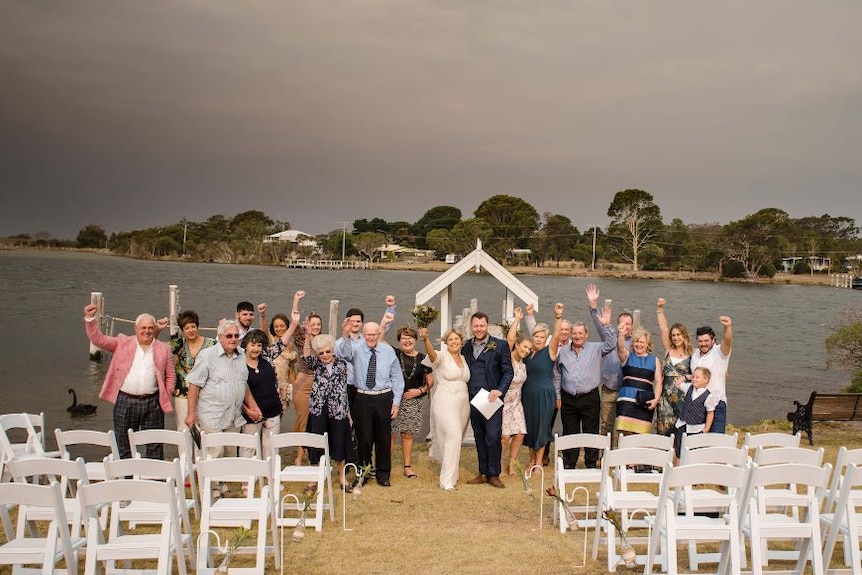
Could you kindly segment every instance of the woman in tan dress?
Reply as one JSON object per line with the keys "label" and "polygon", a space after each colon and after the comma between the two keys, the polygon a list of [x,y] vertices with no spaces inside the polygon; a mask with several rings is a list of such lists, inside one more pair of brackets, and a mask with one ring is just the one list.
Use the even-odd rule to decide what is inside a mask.
{"label": "woman in tan dress", "polygon": [[[308,421],[311,393],[314,380],[314,374],[302,357],[299,357],[294,365],[293,394],[293,404],[296,411],[296,419],[293,432],[305,432]],[[312,339],[322,332],[322,319],[317,313],[310,313],[307,319],[307,323],[310,333],[306,335],[303,330],[299,330],[294,338],[297,349],[302,349],[304,344],[304,338]],[[304,450],[300,448],[297,453],[295,464],[302,465]],[[298,307],[298,300],[294,304]]]}

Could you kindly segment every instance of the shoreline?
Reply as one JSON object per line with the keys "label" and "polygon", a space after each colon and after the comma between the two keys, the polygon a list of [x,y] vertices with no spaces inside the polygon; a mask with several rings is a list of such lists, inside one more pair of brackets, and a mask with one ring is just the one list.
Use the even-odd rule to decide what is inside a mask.
{"label": "shoreline", "polygon": [[[829,274],[801,275],[778,273],[772,278],[762,277],[754,279],[738,279],[722,278],[717,272],[658,271],[644,270],[633,272],[628,264],[602,262],[596,270],[591,270],[578,262],[560,262],[559,266],[555,264],[543,266],[506,266],[507,270],[514,275],[526,275],[634,280],[651,280],[737,283],[767,285],[773,284],[778,285],[822,286],[831,287]],[[191,262],[180,257],[136,258],[104,250],[76,248],[44,248],[0,246],[1,251],[68,252],[157,261],[221,264],[227,262]],[[406,271],[417,271],[443,273],[452,266],[440,260],[430,262],[375,262],[371,270]],[[274,264],[235,264],[239,265],[267,265],[273,267],[279,267]]]}

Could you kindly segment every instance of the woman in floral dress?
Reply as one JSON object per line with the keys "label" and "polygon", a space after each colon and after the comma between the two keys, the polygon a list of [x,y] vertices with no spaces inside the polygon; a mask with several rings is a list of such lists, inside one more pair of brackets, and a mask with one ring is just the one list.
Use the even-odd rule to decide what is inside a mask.
{"label": "woman in floral dress", "polygon": [[511,356],[514,375],[509,388],[504,397],[502,429],[502,451],[503,461],[500,469],[506,469],[505,461],[508,448],[508,475],[516,475],[516,463],[521,445],[527,431],[524,410],[521,400],[521,389],[527,377],[527,371],[523,360],[529,355],[532,348],[532,343],[530,338],[524,334],[516,336]]}
{"label": "woman in floral dress", "polygon": [[661,339],[665,350],[665,356],[663,364],[663,381],[662,394],[655,415],[655,429],[656,433],[668,436],[674,434],[675,424],[682,411],[684,394],[673,384],[680,379],[684,380],[691,377],[690,360],[693,351],[693,347],[688,331],[682,323],[675,323],[668,328],[668,322],[664,312],[666,302],[663,298],[659,298],[657,304],[657,316]]}

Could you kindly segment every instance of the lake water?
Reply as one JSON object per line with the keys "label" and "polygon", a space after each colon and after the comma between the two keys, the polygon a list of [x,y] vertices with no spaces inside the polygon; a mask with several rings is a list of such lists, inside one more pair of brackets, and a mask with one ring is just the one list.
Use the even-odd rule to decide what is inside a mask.
{"label": "lake water", "polygon": [[[102,291],[108,315],[130,319],[145,311],[160,317],[168,314],[168,284],[179,285],[181,306],[199,312],[203,326],[214,326],[220,317],[232,317],[237,301],[268,302],[270,314],[289,311],[295,289],[307,291],[302,312],[317,311],[327,320],[330,299],[339,299],[342,314],[348,307],[361,307],[369,320],[382,315],[384,295],[391,293],[398,297],[400,313],[395,325],[409,321],[415,293],[437,276],[424,272],[341,270],[337,271],[301,270],[271,267],[143,261],[110,256],[60,252],[0,251],[0,315],[8,338],[0,368],[0,412],[45,411],[49,428],[111,428],[111,406],[97,398],[107,363],[89,362],[82,318],[91,291]],[[824,340],[843,309],[860,303],[861,292],[822,286],[754,285],[646,280],[597,279],[602,298],[613,298],[615,314],[623,307],[641,310],[644,325],[656,334],[655,303],[659,296],[668,299],[667,315],[671,322],[682,321],[693,332],[698,325],[710,324],[720,336],[719,314],[733,317],[734,341],[728,384],[728,421],[742,425],[766,418],[783,418],[794,400],[806,400],[811,390],[837,391],[849,383],[849,374],[825,368]],[[535,276],[518,277],[540,296],[539,321],[548,321],[554,301],[566,304],[566,318],[589,321],[584,290],[590,279]],[[498,323],[505,290],[492,276],[468,274],[453,284],[456,313],[473,298]],[[100,404],[96,417],[71,420],[65,409],[70,403],[67,388],[76,388],[80,402]],[[132,326],[121,326],[129,334]]]}

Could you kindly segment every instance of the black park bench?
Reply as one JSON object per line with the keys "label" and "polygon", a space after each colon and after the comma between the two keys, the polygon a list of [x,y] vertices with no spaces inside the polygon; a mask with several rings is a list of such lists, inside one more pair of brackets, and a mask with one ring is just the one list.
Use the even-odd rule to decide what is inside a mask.
{"label": "black park bench", "polygon": [[813,422],[832,421],[862,421],[862,393],[820,393],[813,391],[806,405],[794,400],[796,411],[787,413],[787,420],[793,424],[793,435],[800,431],[806,431],[810,445],[813,445],[812,426]]}

